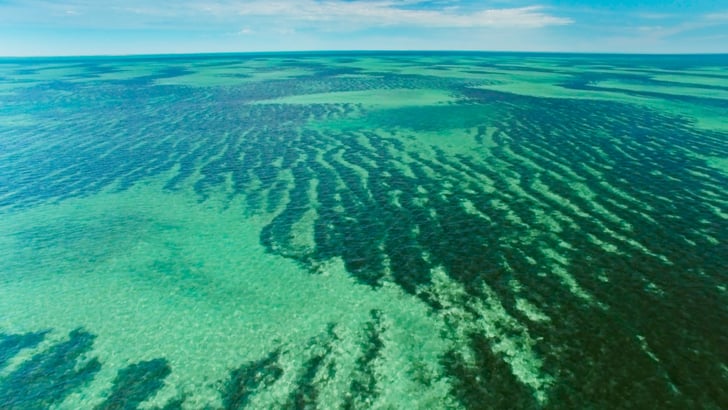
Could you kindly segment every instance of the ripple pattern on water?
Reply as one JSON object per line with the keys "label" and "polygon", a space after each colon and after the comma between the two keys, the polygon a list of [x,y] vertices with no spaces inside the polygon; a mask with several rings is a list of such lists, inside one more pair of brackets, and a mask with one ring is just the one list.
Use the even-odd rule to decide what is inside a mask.
{"label": "ripple pattern on water", "polygon": [[[370,408],[390,405],[399,378],[423,387],[447,385],[439,407],[544,408],[617,407],[720,408],[728,403],[724,322],[728,323],[725,285],[728,262],[728,175],[716,159],[728,157],[728,133],[688,114],[704,107],[707,117],[728,113],[722,74],[704,66],[648,57],[638,69],[622,57],[531,56],[522,61],[509,55],[355,55],[345,58],[311,55],[277,59],[169,60],[152,69],[148,62],[87,62],[65,69],[66,77],[46,80],[42,63],[23,70],[7,63],[2,82],[28,81],[2,95],[2,115],[23,120],[0,121],[0,210],[8,215],[26,212],[41,205],[123,191],[156,180],[165,191],[192,195],[201,204],[213,202],[232,209],[241,201],[240,221],[262,220],[257,239],[268,254],[293,261],[312,275],[327,275],[339,261],[353,284],[379,293],[394,288],[412,305],[422,305],[444,330],[433,336],[447,344],[437,363],[419,364],[398,350],[396,320],[389,309],[371,309],[359,324],[319,323],[319,335],[292,342],[274,341],[258,350],[268,352],[220,375],[214,404],[226,408]],[[0,403],[23,407],[24,396],[59,405],[71,391],[82,390],[102,364],[87,357],[69,370],[54,360],[57,355],[82,356],[91,350],[94,336],[80,329],[70,333],[71,341],[15,364],[19,369],[0,374]],[[123,408],[154,399],[176,368],[167,359],[146,357],[120,368],[100,408]],[[62,254],[73,245],[90,249],[80,254],[91,261],[103,259],[109,251],[93,246],[116,231],[81,226],[78,239],[41,224],[8,232],[7,237],[28,249]],[[0,365],[42,341],[44,328],[34,332],[0,337]],[[437,98],[379,104],[374,96],[394,90],[437,90]],[[25,365],[72,381],[59,386],[25,383]],[[118,71],[146,72],[126,78],[103,79],[115,63]],[[392,365],[394,357],[407,357],[411,369],[401,375]],[[17,283],[17,260],[1,279]],[[194,406],[184,391],[168,402]],[[157,271],[182,271],[190,267],[157,264]],[[16,396],[21,383],[39,391]],[[116,240],[120,247],[135,245],[123,235]],[[313,103],[285,98],[314,95]],[[242,74],[229,83],[222,80],[238,70]],[[118,224],[150,225],[143,219]],[[216,81],[194,84],[202,77]],[[326,93],[339,93],[326,103]]]}

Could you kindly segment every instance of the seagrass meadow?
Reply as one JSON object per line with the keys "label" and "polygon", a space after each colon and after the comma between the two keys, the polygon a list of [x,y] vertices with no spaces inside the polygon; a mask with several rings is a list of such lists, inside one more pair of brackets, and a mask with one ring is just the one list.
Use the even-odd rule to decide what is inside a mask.
{"label": "seagrass meadow", "polygon": [[727,409],[728,397],[728,57],[482,53],[329,52],[64,58],[0,59],[0,409]]}

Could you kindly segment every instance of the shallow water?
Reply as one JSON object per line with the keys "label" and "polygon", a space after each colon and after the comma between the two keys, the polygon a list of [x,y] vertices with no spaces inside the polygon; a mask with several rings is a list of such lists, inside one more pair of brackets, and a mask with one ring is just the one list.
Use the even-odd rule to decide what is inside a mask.
{"label": "shallow water", "polygon": [[726,295],[728,256],[728,58],[724,56],[631,56],[482,53],[296,53],[284,54],[32,59],[0,59],[0,409],[144,408],[422,408],[728,408],[728,305]]}

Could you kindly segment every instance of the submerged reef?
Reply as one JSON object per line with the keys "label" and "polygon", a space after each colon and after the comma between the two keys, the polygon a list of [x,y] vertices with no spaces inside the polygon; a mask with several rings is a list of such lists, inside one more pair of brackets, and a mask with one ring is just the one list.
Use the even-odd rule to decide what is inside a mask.
{"label": "submerged reef", "polygon": [[[725,56],[606,56],[433,53],[358,53],[257,56],[190,56],[60,61],[0,61],[0,214],[8,227],[0,235],[2,299],[25,302],[28,311],[6,302],[0,324],[0,408],[44,408],[82,402],[99,409],[154,408],[483,408],[551,409],[570,408],[728,408],[726,270],[728,263],[728,168],[728,100]],[[116,318],[96,314],[111,289],[128,291],[128,300],[119,298]],[[121,348],[127,333],[146,337],[148,354]],[[107,369],[101,357],[114,357],[114,346],[128,356]],[[54,297],[75,305],[67,310]]]}

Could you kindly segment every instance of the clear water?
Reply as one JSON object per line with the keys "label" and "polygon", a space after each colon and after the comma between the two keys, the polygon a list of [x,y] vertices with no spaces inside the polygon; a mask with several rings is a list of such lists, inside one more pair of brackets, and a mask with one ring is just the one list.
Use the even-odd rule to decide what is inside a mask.
{"label": "clear water", "polygon": [[0,60],[0,409],[235,408],[469,409],[492,408],[728,408],[728,160],[728,56],[634,56],[441,53],[280,54]]}

